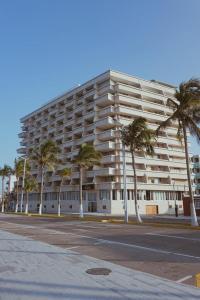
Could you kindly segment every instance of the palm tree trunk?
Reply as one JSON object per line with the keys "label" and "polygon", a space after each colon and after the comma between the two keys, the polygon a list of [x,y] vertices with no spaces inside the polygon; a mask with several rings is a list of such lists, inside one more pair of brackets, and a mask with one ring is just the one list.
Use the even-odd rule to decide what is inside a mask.
{"label": "palm tree trunk", "polygon": [[136,173],[135,160],[133,149],[131,149],[132,160],[132,164],[134,173],[134,194],[135,208],[135,212],[137,220],[140,223],[142,223],[142,220],[139,213],[138,208],[137,193],[137,177]]}
{"label": "palm tree trunk", "polygon": [[58,216],[62,215],[61,214],[61,193],[62,183],[62,179],[60,185],[59,189],[58,202]]}
{"label": "palm tree trunk", "polygon": [[82,195],[83,197],[82,192],[82,170],[83,172],[82,167],[80,167],[80,185],[79,190],[80,196],[79,194],[80,200],[80,218],[83,218],[84,217],[83,212],[83,199]]}
{"label": "palm tree trunk", "polygon": [[42,167],[41,170],[41,180],[40,193],[40,197],[39,212],[40,216],[42,214],[42,210],[43,196],[43,191],[44,177],[44,171]]}
{"label": "palm tree trunk", "polygon": [[28,206],[29,198],[29,194],[27,191],[26,196],[26,203],[25,210],[25,214],[28,214]]}
{"label": "palm tree trunk", "polygon": [[2,178],[2,213],[4,213],[4,175]]}
{"label": "palm tree trunk", "polygon": [[16,190],[16,199],[17,197],[16,202],[15,213],[19,212],[18,211],[19,196],[19,192],[18,187],[19,183],[19,179],[17,177]]}
{"label": "palm tree trunk", "polygon": [[191,219],[191,225],[194,226],[199,226],[197,219],[195,206],[193,194],[191,181],[190,164],[189,158],[188,149],[187,135],[186,128],[183,123],[184,144],[185,148],[186,161],[187,171],[188,183],[190,199],[190,203]]}

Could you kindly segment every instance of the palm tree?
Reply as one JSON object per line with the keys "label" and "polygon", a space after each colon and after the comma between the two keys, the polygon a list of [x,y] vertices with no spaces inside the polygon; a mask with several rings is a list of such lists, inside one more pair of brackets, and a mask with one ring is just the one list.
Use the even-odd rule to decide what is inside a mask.
{"label": "palm tree", "polygon": [[80,217],[83,218],[83,206],[82,183],[83,169],[86,169],[95,165],[100,165],[100,160],[102,156],[100,152],[95,150],[96,149],[92,146],[94,145],[86,144],[82,144],[79,151],[78,155],[76,157],[73,162],[78,166],[79,170],[79,179],[80,177],[79,185],[79,189],[80,209]]}
{"label": "palm tree", "polygon": [[10,193],[11,187],[11,176],[14,175],[14,171],[12,167],[11,166],[7,166],[8,178],[8,193]]}
{"label": "palm tree", "polygon": [[24,190],[26,194],[26,199],[25,210],[25,214],[28,214],[29,200],[29,193],[33,191],[36,191],[38,187],[38,184],[35,178],[30,176],[26,176],[28,177],[25,177],[24,188]]}
{"label": "palm tree", "polygon": [[190,162],[188,150],[188,146],[187,129],[191,135],[195,137],[200,144],[200,129],[197,124],[200,124],[200,79],[193,78],[188,81],[181,83],[176,91],[173,99],[169,98],[167,102],[168,106],[173,110],[173,113],[167,120],[163,121],[157,129],[157,135],[163,129],[172,125],[174,121],[178,123],[177,138],[182,141],[182,139],[184,140],[185,154],[186,158],[187,172],[189,191],[190,198],[191,216],[191,226],[198,226],[193,194],[192,189],[191,177],[190,168]]}
{"label": "palm tree", "polygon": [[9,176],[11,167],[5,164],[3,168],[1,169],[0,170],[0,175],[2,178],[2,213],[4,213],[5,203],[5,178]]}
{"label": "palm tree", "polygon": [[145,118],[141,117],[139,117],[127,126],[125,127],[121,130],[121,136],[122,142],[125,146],[129,147],[131,153],[132,159],[132,163],[134,174],[134,189],[135,211],[138,223],[142,223],[142,219],[141,218],[138,210],[138,206],[137,183],[137,178],[135,162],[135,155],[136,151],[144,151],[149,155],[153,155],[154,153],[154,141],[155,135],[153,131],[147,127],[147,122]]}
{"label": "palm tree", "polygon": [[21,159],[15,159],[14,164],[14,173],[16,177],[16,200],[15,213],[19,212],[18,211],[19,197],[19,179],[22,175],[23,177],[23,160]]}
{"label": "palm tree", "polygon": [[60,151],[59,147],[57,146],[55,142],[51,140],[47,140],[37,148],[30,149],[30,160],[34,161],[38,166],[41,183],[40,181],[40,196],[39,213],[41,216],[42,212],[43,195],[44,177],[47,170],[47,169],[51,169],[53,170],[55,165],[59,162],[57,156]]}
{"label": "palm tree", "polygon": [[[22,158],[17,158],[19,159],[15,159],[14,164],[14,168],[13,172],[16,177],[16,202],[15,213],[19,212],[18,211],[19,197],[19,178],[23,176],[24,164],[24,159]],[[26,161],[26,165],[25,174],[28,175],[29,175],[30,171],[30,165],[28,161]],[[21,192],[23,192],[22,189]]]}
{"label": "palm tree", "polygon": [[61,208],[61,192],[63,184],[63,182],[65,178],[70,176],[71,174],[71,169],[67,168],[63,168],[65,169],[58,170],[57,173],[60,177],[61,179],[59,187],[58,202],[58,216],[60,216]]}

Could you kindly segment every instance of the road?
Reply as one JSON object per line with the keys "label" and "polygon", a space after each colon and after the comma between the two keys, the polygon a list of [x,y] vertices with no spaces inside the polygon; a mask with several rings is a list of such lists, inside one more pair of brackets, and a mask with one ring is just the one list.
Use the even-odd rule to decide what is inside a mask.
{"label": "road", "polygon": [[63,219],[49,218],[28,217],[13,215],[6,215],[0,214],[0,229],[30,237],[30,238],[68,249],[73,249],[74,251],[130,268],[152,274],[186,284],[194,285],[195,281],[195,274],[200,273],[200,231],[188,229],[181,229],[158,227],[105,223],[81,221],[67,221]]}

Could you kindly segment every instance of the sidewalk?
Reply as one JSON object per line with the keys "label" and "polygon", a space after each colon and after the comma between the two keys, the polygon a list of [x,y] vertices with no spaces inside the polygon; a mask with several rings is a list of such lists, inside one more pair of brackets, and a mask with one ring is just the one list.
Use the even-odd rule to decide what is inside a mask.
{"label": "sidewalk", "polygon": [[[0,231],[0,300],[61,300],[65,299],[74,300],[124,300],[128,299],[143,300],[196,300],[200,299],[200,289],[195,288],[179,284],[144,273],[136,271],[110,263],[82,255],[72,250],[66,250],[24,237],[3,231]],[[90,268],[103,268],[101,267],[112,269],[111,275],[90,275],[85,272]]]}

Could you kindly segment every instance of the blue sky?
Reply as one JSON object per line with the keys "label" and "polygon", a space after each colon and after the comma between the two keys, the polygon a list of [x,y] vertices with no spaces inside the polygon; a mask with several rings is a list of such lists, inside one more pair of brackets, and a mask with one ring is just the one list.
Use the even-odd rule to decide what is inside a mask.
{"label": "blue sky", "polygon": [[[19,146],[19,140],[17,135],[20,131],[20,124],[19,119],[53,97],[74,86],[85,81],[98,74],[108,69],[115,69],[148,79],[156,79],[176,84],[193,76],[200,76],[200,41],[199,37],[200,23],[200,0],[79,0],[0,0],[0,35],[1,39],[0,70],[0,102],[1,106],[0,127],[0,167],[5,163],[12,164],[14,159],[17,155],[16,150]],[[199,146],[192,142],[192,153],[199,153]]]}

